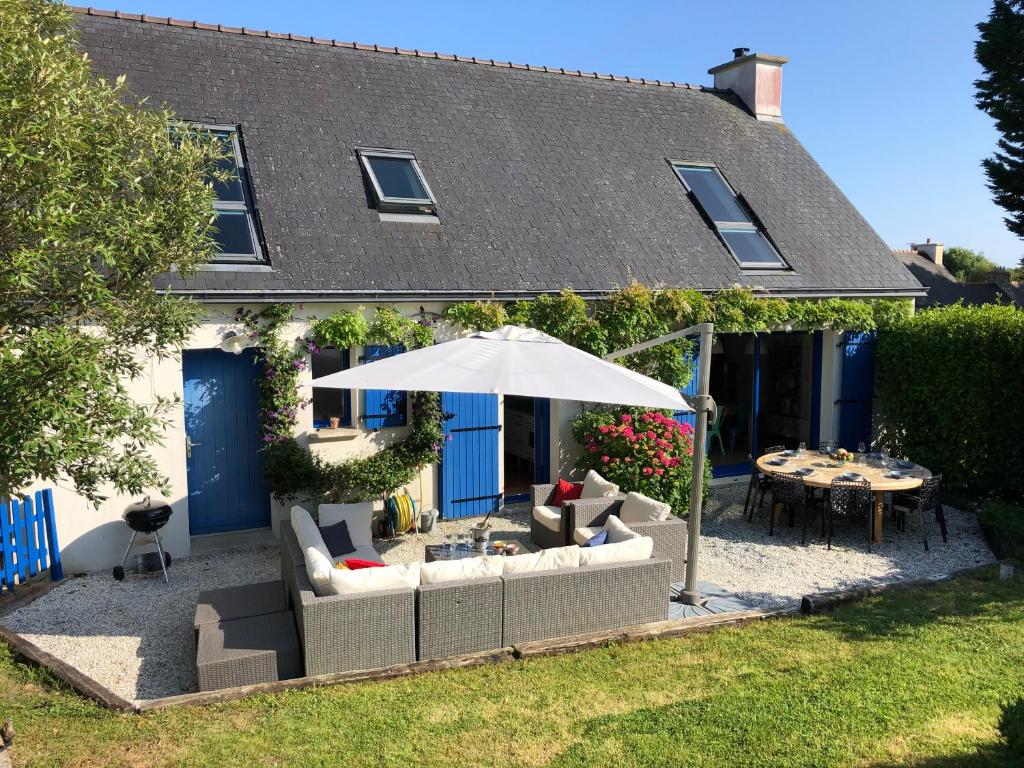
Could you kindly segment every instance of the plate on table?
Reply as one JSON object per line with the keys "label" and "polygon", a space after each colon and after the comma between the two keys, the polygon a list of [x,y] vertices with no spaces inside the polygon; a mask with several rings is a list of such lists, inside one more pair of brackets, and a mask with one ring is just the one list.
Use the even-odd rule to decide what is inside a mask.
{"label": "plate on table", "polygon": [[775,458],[777,459],[771,459],[766,461],[767,464],[774,466],[783,466],[788,462],[784,459]]}
{"label": "plate on table", "polygon": [[799,455],[797,450],[788,449],[790,450],[785,450],[779,453],[782,456],[791,457]]}
{"label": "plate on table", "polygon": [[863,476],[860,474],[855,472],[851,472],[847,471],[837,476],[837,479],[854,482],[862,480]]}
{"label": "plate on table", "polygon": [[825,461],[813,463],[813,466],[819,468],[826,468],[830,469],[839,468],[841,465],[837,463]]}
{"label": "plate on table", "polygon": [[911,476],[907,472],[898,470],[892,470],[884,475],[885,478],[899,480],[907,478]]}
{"label": "plate on table", "polygon": [[910,470],[916,468],[916,463],[909,461],[902,460],[894,462],[894,465],[897,469],[902,470]]}
{"label": "plate on table", "polygon": [[790,473],[797,476],[804,477],[813,474],[814,470],[810,468],[806,467],[801,468],[797,468]]}

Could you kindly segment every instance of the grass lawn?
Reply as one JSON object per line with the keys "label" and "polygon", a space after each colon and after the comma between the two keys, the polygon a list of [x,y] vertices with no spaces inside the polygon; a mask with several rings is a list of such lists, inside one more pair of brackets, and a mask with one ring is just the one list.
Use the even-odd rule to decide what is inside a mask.
{"label": "grass lawn", "polygon": [[13,754],[15,765],[48,766],[464,766],[665,766],[1012,766],[996,729],[1002,703],[1024,691],[1024,576],[1000,583],[991,570],[925,590],[893,593],[822,616],[779,620],[705,635],[608,647],[587,652],[381,682],[294,692],[203,708],[168,711],[142,716],[112,714],[79,698],[36,669],[0,654],[0,716],[13,718],[18,735]]}

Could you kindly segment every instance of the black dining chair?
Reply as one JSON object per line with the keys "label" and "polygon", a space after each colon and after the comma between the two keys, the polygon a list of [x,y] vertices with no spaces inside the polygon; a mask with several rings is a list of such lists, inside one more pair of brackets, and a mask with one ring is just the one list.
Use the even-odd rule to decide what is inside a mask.
{"label": "black dining chair", "polygon": [[781,472],[777,472],[770,475],[771,489],[771,502],[769,532],[769,536],[774,536],[775,518],[775,512],[779,505],[789,513],[790,526],[794,525],[797,512],[802,520],[802,531],[801,544],[806,545],[809,505],[808,498],[803,480],[800,476]]}
{"label": "black dining chair", "polygon": [[[749,506],[748,522],[752,521],[754,511],[761,508],[765,496],[771,489],[770,478],[759,470],[752,456],[748,456],[751,468],[751,474],[748,486],[744,508],[744,513],[748,513]],[[785,450],[785,446],[773,446],[766,449],[761,455],[767,455]],[[757,498],[756,506],[751,506],[752,497]]]}
{"label": "black dining chair", "polygon": [[829,491],[828,512],[827,549],[831,550],[831,543],[834,533],[834,522],[836,517],[854,518],[866,516],[868,529],[868,551],[871,551],[874,532],[873,495],[870,481],[866,480],[849,481],[836,478],[832,480]]}
{"label": "black dining chair", "polygon": [[916,510],[920,520],[925,551],[929,550],[927,527],[925,519],[925,512],[933,512],[940,527],[941,536],[944,543],[948,541],[946,520],[940,494],[942,475],[938,474],[925,479],[920,487],[907,491],[898,491],[893,493],[892,500],[892,508],[897,517],[897,530],[906,531],[906,517],[908,512]]}

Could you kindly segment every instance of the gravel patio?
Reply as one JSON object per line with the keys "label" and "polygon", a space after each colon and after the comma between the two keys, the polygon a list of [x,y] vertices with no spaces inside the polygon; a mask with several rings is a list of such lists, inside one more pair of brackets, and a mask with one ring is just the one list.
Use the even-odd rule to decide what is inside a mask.
{"label": "gravel patio", "polygon": [[[68,580],[59,587],[3,618],[0,623],[124,697],[135,702],[196,690],[192,619],[197,596],[200,590],[280,578],[276,546],[242,546],[174,562],[167,585],[159,575],[132,576],[115,583],[107,570]],[[950,542],[944,545],[933,527],[930,552],[925,552],[916,526],[901,534],[888,520],[883,543],[866,552],[866,533],[860,526],[838,527],[831,552],[816,537],[805,547],[799,544],[799,528],[779,527],[774,538],[767,535],[767,506],[748,523],[742,511],[746,482],[714,488],[704,518],[700,577],[764,608],[788,604],[811,592],[939,576],[994,560],[973,514],[946,506]],[[431,533],[377,543],[385,562],[394,563],[421,560],[425,543],[439,543],[445,534],[471,527],[476,519],[439,524]],[[492,517],[494,539],[529,541],[529,510],[526,504],[507,508],[503,514]]]}

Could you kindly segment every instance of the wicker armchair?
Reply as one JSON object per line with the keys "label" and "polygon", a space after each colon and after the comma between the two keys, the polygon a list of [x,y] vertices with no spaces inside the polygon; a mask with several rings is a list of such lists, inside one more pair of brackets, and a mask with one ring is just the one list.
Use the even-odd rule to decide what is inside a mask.
{"label": "wicker armchair", "polygon": [[870,482],[866,480],[853,481],[833,479],[831,483],[827,513],[828,517],[827,548],[830,549],[834,531],[834,520],[835,516],[846,517],[866,517],[868,529],[868,551],[870,552],[874,534],[873,496]]}
{"label": "wicker armchair", "polygon": [[805,545],[807,538],[807,525],[810,506],[805,486],[801,478],[792,474],[776,472],[770,474],[771,488],[771,509],[769,517],[769,536],[773,536],[774,532],[776,512],[779,506],[789,511],[790,527],[794,524],[796,514],[799,513],[802,521],[801,545]]}
{"label": "wicker armchair", "polygon": [[550,548],[564,546],[570,543],[572,529],[566,527],[566,507],[569,502],[564,502],[561,506],[562,513],[558,530],[553,530],[537,519],[532,510],[539,506],[552,506],[556,488],[554,484],[531,485],[531,541],[541,548]]}
{"label": "wicker armchair", "polygon": [[[771,491],[771,481],[770,477],[762,473],[751,455],[750,459],[751,473],[744,506],[744,512],[748,513],[748,522],[752,521],[755,509],[759,509],[763,504],[765,496]],[[772,446],[765,450],[762,455],[780,452],[785,450],[784,446]],[[756,504],[751,506],[751,502],[756,500]]]}
{"label": "wicker armchair", "polygon": [[[629,529],[640,535],[651,537],[654,543],[652,558],[671,560],[671,583],[683,582],[685,575],[688,534],[688,526],[687,521],[671,515],[667,520],[627,524]],[[563,520],[570,533],[581,527],[602,527],[610,515],[618,515],[623,503],[623,497],[582,499],[568,502],[563,509]]]}

